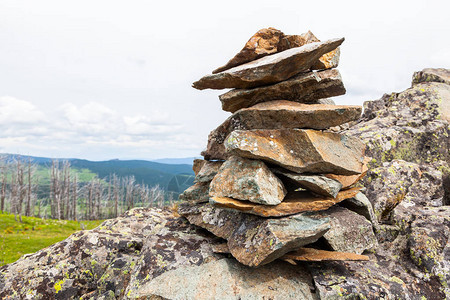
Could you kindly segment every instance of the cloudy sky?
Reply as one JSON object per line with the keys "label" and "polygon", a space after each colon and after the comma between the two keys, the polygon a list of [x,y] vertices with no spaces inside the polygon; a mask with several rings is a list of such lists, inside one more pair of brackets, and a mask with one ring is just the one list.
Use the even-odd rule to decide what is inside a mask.
{"label": "cloudy sky", "polygon": [[428,67],[450,67],[450,24],[449,19],[450,1],[272,1],[194,1],[113,1],[109,0],[45,1],[0,0],[0,152],[52,157],[75,157],[95,160],[114,159],[147,159],[196,156],[205,147],[208,133],[224,120],[230,113],[222,112],[218,96],[225,91],[197,90],[191,88],[191,83],[224,63],[242,48],[251,35],[261,28],[274,27],[288,34],[300,34],[310,29],[320,40],[340,37],[347,38],[341,48],[340,69],[348,94],[334,99],[339,104],[361,104],[365,101],[380,98],[383,93],[397,92],[409,88],[412,72]]}

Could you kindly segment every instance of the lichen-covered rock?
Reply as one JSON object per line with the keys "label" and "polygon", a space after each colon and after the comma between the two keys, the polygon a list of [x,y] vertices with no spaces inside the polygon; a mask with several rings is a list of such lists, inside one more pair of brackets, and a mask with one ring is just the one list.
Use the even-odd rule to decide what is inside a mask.
{"label": "lichen-covered rock", "polygon": [[238,156],[256,159],[260,159],[280,166],[297,173],[303,173],[307,172],[319,174],[330,173],[345,175],[351,175],[360,174],[363,165],[365,146],[359,139],[345,136],[335,133],[325,132],[313,130],[291,129],[257,130],[237,130],[232,132],[228,137],[225,143],[225,147],[230,153]]}
{"label": "lichen-covered rock", "polygon": [[357,213],[363,216],[372,223],[373,227],[376,231],[379,230],[379,223],[374,211],[372,204],[368,198],[361,192],[358,192],[354,197],[346,199],[339,204],[339,205]]}
{"label": "lichen-covered rock", "polygon": [[233,156],[224,163],[210,184],[210,189],[209,193],[210,197],[229,197],[241,200],[247,200],[251,202],[268,205],[275,205],[280,203],[284,198],[287,192],[283,184],[279,178],[275,176],[263,162],[258,160],[254,160]]}
{"label": "lichen-covered rock", "polygon": [[194,172],[195,175],[199,174],[198,173],[206,162],[206,160],[200,159],[194,159],[193,163],[193,167],[192,168]]}
{"label": "lichen-covered rock", "polygon": [[182,267],[169,271],[143,285],[129,298],[148,299],[253,299],[265,298],[270,299],[300,299],[311,300],[315,299],[312,291],[312,279],[310,273],[304,268],[293,266],[283,262],[277,262],[257,268],[257,269],[244,266],[233,259],[226,258],[200,265]]}
{"label": "lichen-covered rock", "polygon": [[[371,169],[363,180],[366,190],[365,194],[373,205],[374,211],[379,221],[385,221],[395,219],[392,213],[395,209],[396,213],[410,220],[410,210],[418,206],[443,206],[444,191],[442,173],[430,166],[412,163],[401,160],[392,160],[394,161],[384,163],[382,167]],[[402,222],[402,219],[396,221]]]}
{"label": "lichen-covered rock", "polygon": [[290,101],[278,100],[258,104],[249,108],[240,109],[227,119],[219,126],[209,134],[207,148],[202,154],[207,159],[226,159],[228,155],[223,144],[229,134],[235,130],[270,129],[305,128],[312,129],[325,129],[338,124],[342,124],[353,120],[357,120],[361,114],[361,107],[355,106],[316,104],[302,104]]}
{"label": "lichen-covered rock", "polygon": [[301,72],[308,71],[315,62],[324,54],[336,49],[344,41],[344,37],[339,39],[333,39],[322,42],[309,43],[303,46],[286,50],[282,52],[276,53],[224,71],[220,73],[208,75],[193,83],[193,87],[200,90],[208,88],[214,89],[235,88],[251,88],[279,82],[287,79]]}
{"label": "lichen-covered rock", "polygon": [[179,205],[178,213],[186,217],[191,223],[204,228],[211,232],[217,236],[226,239],[228,247],[231,253],[237,260],[245,265],[254,267],[269,263],[287,253],[300,247],[317,241],[329,228],[329,218],[322,215],[317,219],[316,213],[304,213],[282,218],[264,218],[240,212],[227,210],[220,208],[214,207],[208,204],[195,205],[191,205],[187,203],[183,203]]}
{"label": "lichen-covered rock", "polygon": [[222,161],[206,161],[196,175],[195,180],[195,182],[207,183],[211,181],[217,173],[223,163]]}
{"label": "lichen-covered rock", "polygon": [[426,69],[413,73],[412,85],[424,82],[438,82],[445,83],[450,85],[450,70],[442,68],[426,68]]}
{"label": "lichen-covered rock", "polygon": [[210,183],[208,182],[198,182],[193,185],[187,189],[181,194],[179,196],[179,200],[186,201],[201,203],[202,202],[208,202],[209,200],[209,193]]}
{"label": "lichen-covered rock", "polygon": [[324,216],[330,216],[331,224],[330,230],[325,233],[323,237],[334,251],[349,252],[359,254],[366,250],[376,248],[377,242],[371,223],[364,217],[343,207],[335,206],[327,210],[319,212]]}
{"label": "lichen-covered rock", "polygon": [[335,198],[343,186],[340,182],[321,175],[304,175],[291,172],[279,168],[275,168],[271,170],[284,182],[286,187],[290,191],[302,188],[323,196]]}
{"label": "lichen-covered rock", "polygon": [[302,103],[317,103],[324,98],[342,95],[346,93],[339,70],[334,69],[317,72],[313,72],[301,73],[287,80],[271,85],[259,87],[251,89],[235,89],[219,96],[222,105],[222,109],[226,111],[235,112],[240,109],[250,107],[259,103],[278,100],[282,99]]}

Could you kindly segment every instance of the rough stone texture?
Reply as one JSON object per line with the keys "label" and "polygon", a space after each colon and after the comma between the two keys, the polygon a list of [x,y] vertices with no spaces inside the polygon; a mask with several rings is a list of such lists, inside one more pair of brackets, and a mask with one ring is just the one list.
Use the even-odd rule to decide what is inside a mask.
{"label": "rough stone texture", "polygon": [[357,213],[360,215],[364,216],[367,220],[371,222],[375,230],[379,230],[379,223],[374,211],[372,204],[366,196],[362,192],[358,192],[354,197],[346,199],[339,204],[339,205]]}
{"label": "rough stone texture", "polygon": [[193,164],[193,170],[196,176],[198,173],[206,162],[206,160],[200,159],[194,159]]}
{"label": "rough stone texture", "polygon": [[223,66],[218,68],[211,73],[215,74],[221,72],[245,63],[250,62],[257,59],[273,53],[279,52],[279,48],[280,40],[285,36],[281,31],[274,28],[268,27],[260,30],[251,37],[247,42],[241,51],[238,53]]}
{"label": "rough stone texture", "polygon": [[212,180],[219,170],[223,163],[222,161],[206,161],[203,165],[201,169],[197,172],[195,179],[195,182],[199,182],[206,183],[212,181]]}
{"label": "rough stone texture", "polygon": [[225,143],[226,149],[232,154],[249,158],[260,159],[280,166],[286,169],[299,173],[309,172],[322,174],[325,173],[331,173],[345,175],[351,175],[360,174],[363,164],[365,145],[358,139],[344,136],[339,134],[312,130],[290,129],[281,129],[277,130],[249,130],[245,131],[237,130],[231,133],[228,137]]}
{"label": "rough stone texture", "polygon": [[357,175],[348,175],[350,176],[331,174],[324,174],[324,176],[329,177],[327,178],[333,179],[341,183],[342,185],[342,189],[346,189],[351,187],[357,183],[359,181],[365,176],[368,170],[368,164],[371,159],[372,158],[366,157],[365,156],[363,163],[362,170],[361,168],[361,173]]}
{"label": "rough stone texture", "polygon": [[317,218],[315,213],[304,213],[282,218],[263,218],[256,216],[235,211],[231,211],[214,207],[208,204],[196,205],[190,205],[186,203],[179,204],[178,213],[186,217],[191,223],[204,228],[216,235],[227,240],[227,244],[231,253],[237,260],[245,265],[252,266],[264,265],[282,256],[286,253],[308,244],[315,242],[329,229],[329,221],[328,217],[324,216]]}
{"label": "rough stone texture", "polygon": [[300,35],[287,35],[283,37],[280,41],[279,50],[282,51],[286,50],[291,48],[300,47],[306,44],[316,42],[320,42],[320,40],[310,31],[307,32]]}
{"label": "rough stone texture", "polygon": [[246,201],[241,201],[225,197],[214,197],[210,198],[210,203],[218,207],[227,208],[264,217],[278,217],[291,215],[303,212],[325,210],[334,205],[344,200],[355,196],[359,191],[358,187],[350,190],[346,190],[339,193],[336,198],[327,197],[317,197],[308,192],[302,191],[288,193],[284,200],[279,204],[274,206],[270,205],[264,205],[256,204]]}
{"label": "rough stone texture", "polygon": [[430,166],[424,165],[420,165],[400,160],[392,160],[394,161],[384,163],[382,167],[375,168],[369,171],[363,181],[364,185],[367,189],[365,193],[372,204],[376,215],[379,221],[392,221],[396,218],[399,223],[405,218],[410,219],[408,212],[418,206],[443,206],[444,191],[442,173]]}
{"label": "rough stone texture", "polygon": [[340,124],[346,123],[353,120],[357,120],[361,114],[361,106],[354,106],[315,104],[311,105],[282,100],[277,100],[258,104],[252,107],[239,110],[229,117],[219,126],[209,134],[207,148],[202,154],[207,159],[224,159],[227,157],[226,150],[223,144],[227,136],[234,130],[269,129],[298,128],[325,129]]}
{"label": "rough stone texture", "polygon": [[210,184],[210,189],[209,193],[210,197],[230,197],[241,200],[247,200],[256,203],[270,205],[274,205],[278,204],[284,199],[286,192],[283,184],[268,168],[262,161],[249,159],[238,157],[232,157],[224,163]]}
{"label": "rough stone texture", "polygon": [[331,220],[331,229],[325,233],[324,238],[334,251],[348,252],[360,254],[365,250],[372,249],[378,244],[370,222],[364,217],[354,212],[342,207],[335,206],[326,211],[319,212],[324,216],[329,216]]}
{"label": "rough stone texture", "polygon": [[293,252],[290,252],[286,254],[281,258],[285,259],[289,259],[301,261],[343,261],[341,260],[350,261],[348,260],[355,261],[364,261],[369,260],[369,257],[364,255],[360,255],[352,253],[341,252],[335,251],[329,251],[311,248],[301,248]]}
{"label": "rough stone texture", "polygon": [[304,268],[295,267],[283,262],[278,262],[263,266],[256,269],[241,265],[235,259],[225,259],[211,262],[196,266],[181,267],[167,272],[155,279],[143,285],[132,297],[147,297],[152,296],[158,299],[185,299],[257,299],[262,297],[266,299],[315,299],[312,293],[312,277]]}
{"label": "rough stone texture", "polygon": [[271,169],[283,182],[289,191],[294,190],[301,188],[308,190],[316,194],[325,196],[335,198],[342,187],[342,184],[338,181],[329,178],[324,176],[316,175],[303,175],[291,172],[277,168]]}
{"label": "rough stone texture", "polygon": [[209,200],[209,190],[210,186],[209,182],[205,183],[201,182],[197,183],[196,183],[187,189],[181,194],[179,196],[179,200],[186,201],[196,202],[199,203],[204,202],[208,202]]}
{"label": "rough stone texture", "polygon": [[[33,254],[26,255],[14,263],[0,267],[0,298],[25,299],[62,299],[77,298],[88,294],[97,299],[103,296],[122,298],[126,295],[126,289],[129,282],[134,280],[135,267],[141,259],[146,246],[154,247],[146,236],[157,237],[161,240],[171,240],[175,242],[164,250],[172,256],[163,258],[183,264],[192,264],[188,257],[200,257],[199,264],[208,257],[213,260],[217,255],[212,252],[208,242],[210,238],[182,220],[174,218],[171,212],[155,209],[133,209],[121,217],[106,221],[94,230],[77,232],[65,240],[43,249]],[[156,256],[146,256],[146,260],[153,261],[153,272],[161,274],[168,270],[159,267],[156,262]],[[178,243],[183,243],[183,247],[176,247]]]}
{"label": "rough stone texture", "polygon": [[339,65],[340,55],[340,49],[339,47],[334,50],[321,56],[318,61],[312,65],[311,69],[314,70],[318,70],[335,68]]}
{"label": "rough stone texture", "polygon": [[307,71],[322,55],[336,49],[344,41],[344,37],[339,39],[334,39],[323,42],[310,43],[301,47],[289,49],[272,55],[266,56],[256,60],[219,73],[205,76],[198,81],[193,83],[193,87],[200,90],[208,88],[216,89],[233,88],[251,88],[283,81],[301,72]]}
{"label": "rough stone texture", "polygon": [[450,85],[450,70],[442,68],[427,68],[423,70],[416,72],[413,74],[412,85],[424,82],[438,82],[445,83],[449,85]]}
{"label": "rough stone texture", "polygon": [[341,76],[338,70],[333,69],[316,72],[301,73],[287,80],[271,85],[249,89],[235,89],[219,96],[222,105],[222,109],[226,111],[234,112],[242,108],[246,108],[264,102],[278,100],[282,99],[302,103],[314,103],[323,98],[343,95],[346,91],[342,82]]}

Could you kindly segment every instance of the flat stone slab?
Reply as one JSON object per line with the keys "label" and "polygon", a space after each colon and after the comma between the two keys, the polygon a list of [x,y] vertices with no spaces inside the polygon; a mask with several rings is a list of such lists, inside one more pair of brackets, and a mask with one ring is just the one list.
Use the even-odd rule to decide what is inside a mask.
{"label": "flat stone slab", "polygon": [[225,143],[225,147],[231,154],[254,159],[260,159],[280,166],[297,173],[303,173],[307,172],[317,174],[330,173],[342,175],[355,175],[361,173],[364,158],[365,146],[359,139],[342,135],[335,133],[311,130],[293,129],[285,129],[263,130],[257,129],[255,130],[237,130],[232,132],[228,137]]}
{"label": "flat stone slab", "polygon": [[211,183],[209,193],[210,197],[231,197],[236,199],[245,200],[260,204],[273,205],[279,204],[285,198],[286,192],[283,184],[279,178],[275,176],[263,162],[259,160],[253,160],[235,156],[226,161],[221,167]]}
{"label": "flat stone slab", "polygon": [[323,261],[365,261],[369,260],[369,257],[365,255],[361,255],[353,253],[333,251],[329,251],[316,249],[312,248],[301,248],[295,251],[285,254],[281,259],[290,259],[300,261],[316,261],[314,262]]}
{"label": "flat stone slab", "polygon": [[282,100],[259,103],[249,108],[245,108],[237,111],[209,134],[207,149],[201,154],[208,159],[226,159],[227,155],[223,143],[226,138],[232,131],[237,130],[266,129],[300,128],[317,129],[325,129],[352,121],[356,120],[360,117],[362,108],[358,106],[315,104],[311,105]]}
{"label": "flat stone slab", "polygon": [[352,198],[359,193],[360,188],[354,188],[349,190],[341,191],[336,198],[326,197],[314,197],[311,193],[303,191],[301,192],[290,192],[280,204],[273,206],[256,204],[246,201],[241,201],[226,197],[210,197],[210,203],[217,207],[237,210],[245,213],[257,215],[263,217],[281,217],[311,211],[317,211],[326,210],[332,206],[346,199]]}
{"label": "flat stone slab", "polygon": [[289,191],[294,190],[301,188],[308,190],[316,194],[324,196],[329,197],[335,198],[341,189],[343,185],[338,181],[324,176],[318,175],[304,175],[291,172],[278,168],[271,169],[283,182]]}
{"label": "flat stone slab", "polygon": [[356,175],[344,175],[328,174],[324,174],[325,177],[335,180],[341,183],[342,185],[342,189],[346,189],[352,186],[360,180],[365,176],[368,170],[368,164],[371,159],[370,157],[365,157],[363,161],[362,170],[361,168],[361,173]]}
{"label": "flat stone slab", "polygon": [[206,161],[196,175],[194,182],[202,182],[204,183],[212,181],[212,180],[219,170],[223,163],[222,161]]}
{"label": "flat stone slab", "polygon": [[336,49],[344,41],[344,37],[339,39],[333,39],[322,42],[309,43],[301,47],[293,48],[274,54],[266,56],[256,60],[230,69],[216,74],[207,75],[192,84],[194,88],[202,90],[208,88],[214,89],[235,88],[251,88],[283,81],[301,72],[308,71],[315,62],[324,54]]}
{"label": "flat stone slab", "polygon": [[226,111],[234,112],[242,108],[246,108],[264,102],[278,100],[282,99],[302,103],[316,103],[319,99],[343,95],[346,91],[342,81],[341,75],[337,69],[331,69],[318,72],[309,72],[299,74],[287,80],[271,85],[259,87],[251,89],[235,89],[219,96],[222,105],[222,109]]}
{"label": "flat stone slab", "polygon": [[204,228],[219,237],[226,239],[228,247],[232,255],[242,264],[254,267],[266,264],[282,256],[286,253],[297,249],[303,246],[317,241],[329,228],[329,218],[323,216],[316,218],[314,213],[305,213],[283,218],[263,218],[256,216],[235,211],[231,211],[220,208],[214,207],[208,204],[194,205],[189,205],[189,203],[181,203],[178,207],[178,213],[187,218],[190,223]]}
{"label": "flat stone slab", "polygon": [[179,196],[179,200],[184,201],[190,201],[199,203],[204,202],[208,202],[209,200],[209,186],[210,186],[209,182],[203,183],[205,182],[198,182],[193,185],[187,189],[182,193]]}

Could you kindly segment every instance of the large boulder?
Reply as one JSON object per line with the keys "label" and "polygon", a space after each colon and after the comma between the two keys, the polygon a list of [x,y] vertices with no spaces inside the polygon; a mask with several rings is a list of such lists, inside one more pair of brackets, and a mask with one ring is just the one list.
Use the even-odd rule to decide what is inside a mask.
{"label": "large boulder", "polygon": [[301,72],[308,71],[315,62],[324,54],[336,49],[344,41],[344,37],[339,39],[333,39],[323,42],[318,42],[307,44],[301,47],[293,48],[274,54],[253,61],[216,74],[206,75],[199,80],[193,83],[193,87],[201,90],[209,88],[213,89],[236,88],[251,88],[283,81]]}

